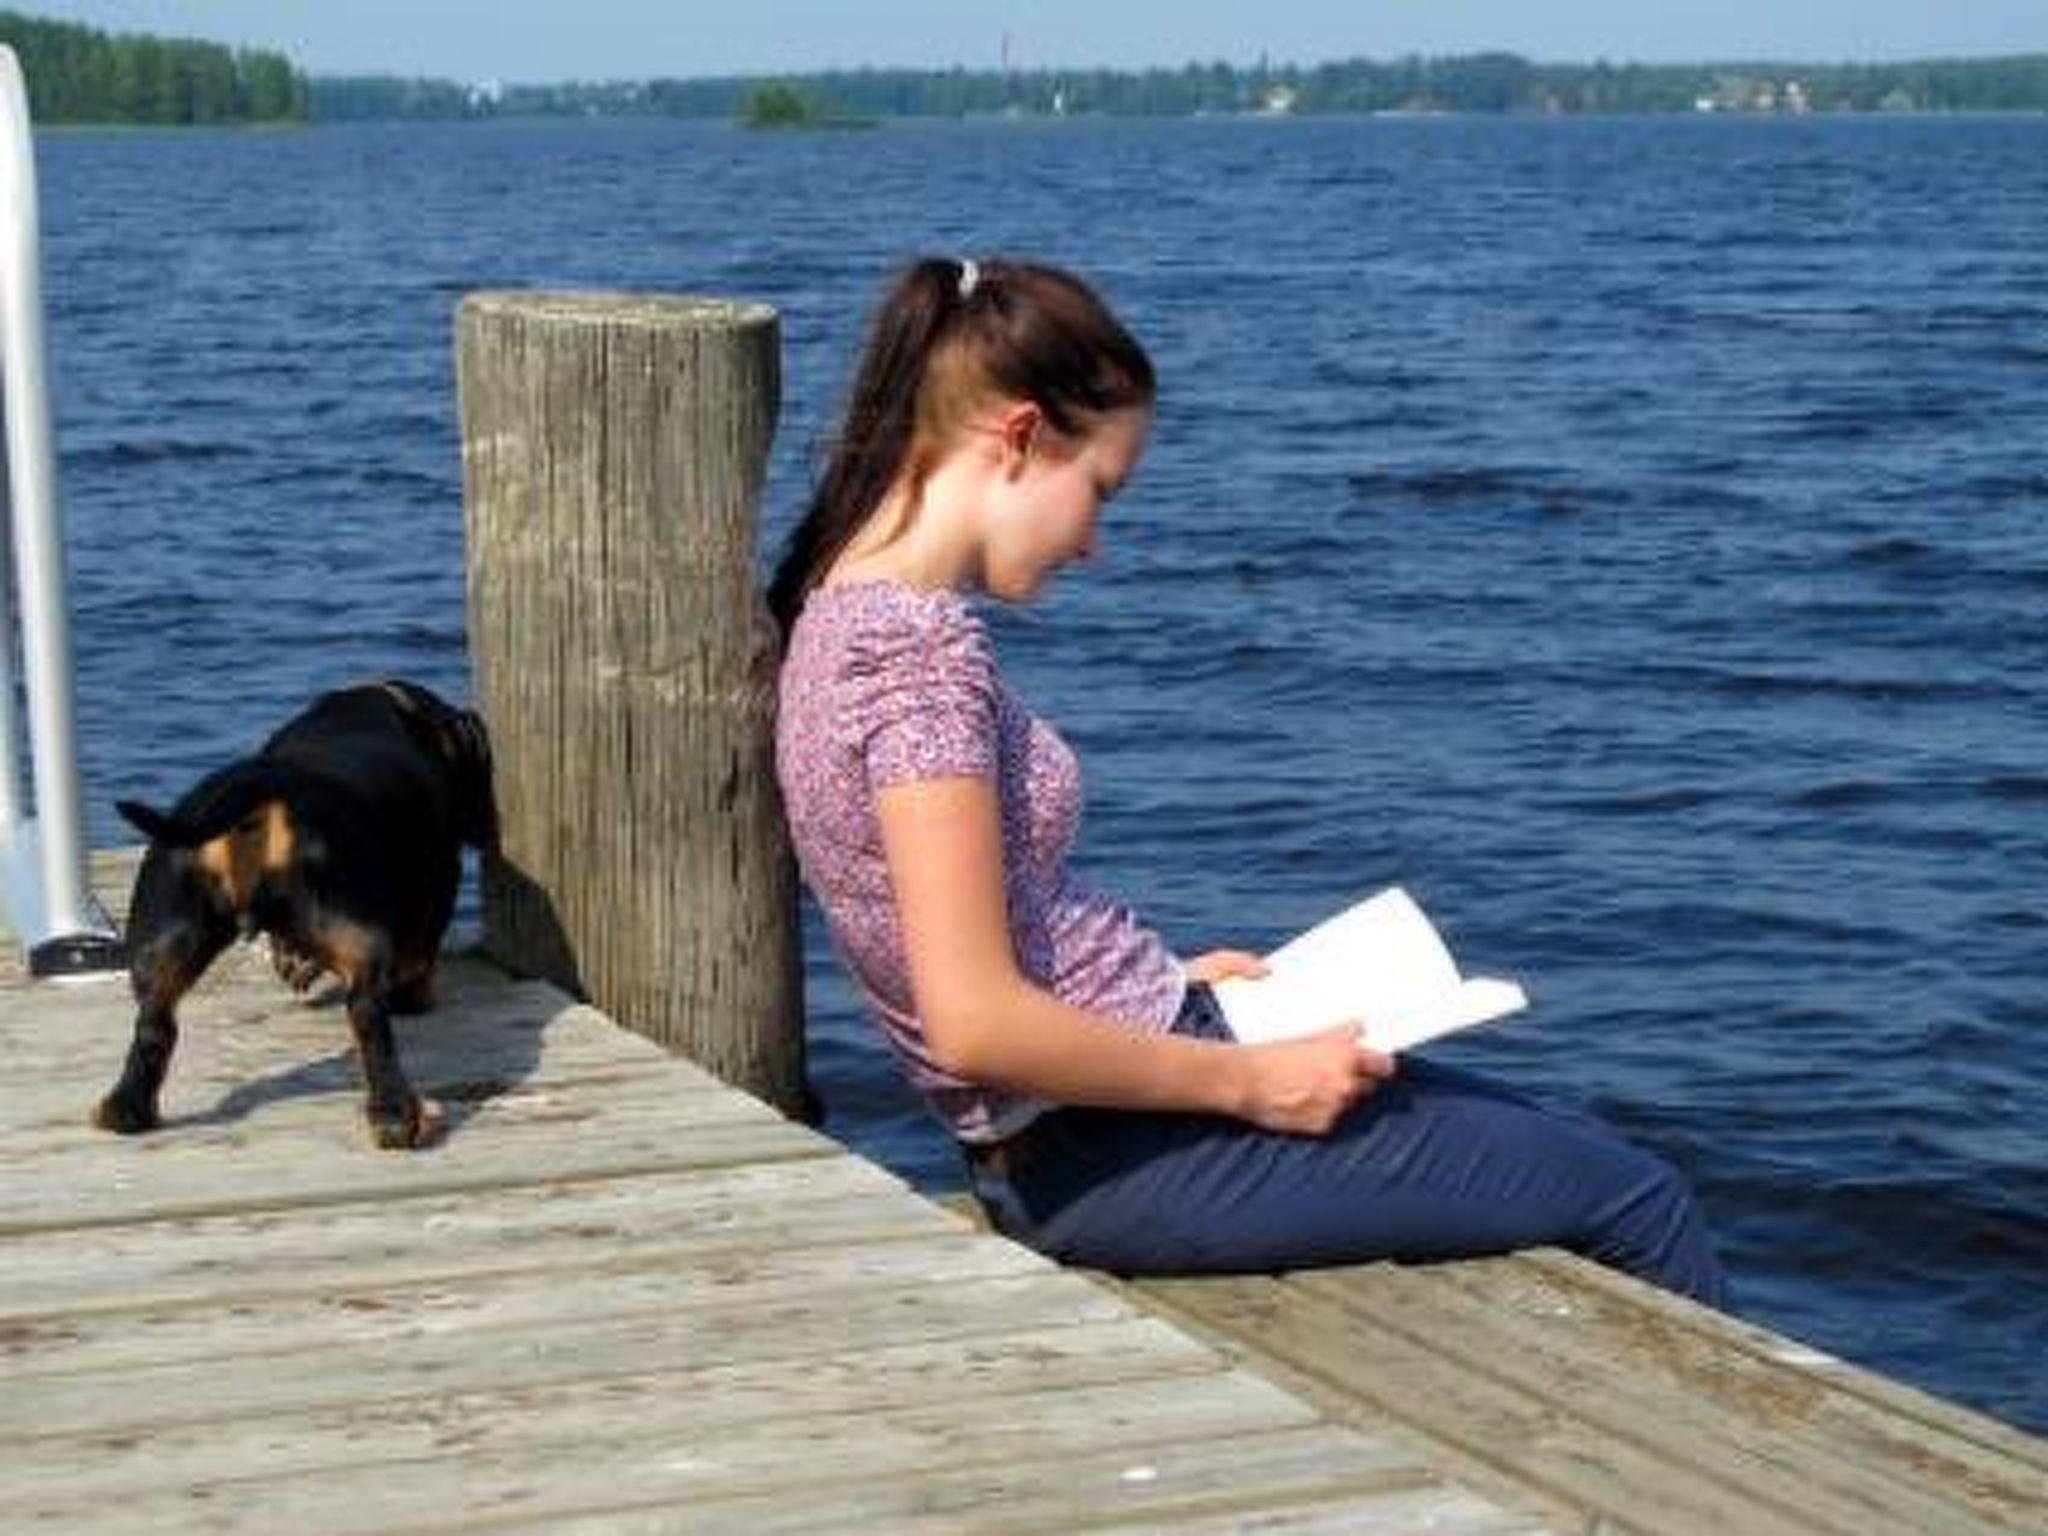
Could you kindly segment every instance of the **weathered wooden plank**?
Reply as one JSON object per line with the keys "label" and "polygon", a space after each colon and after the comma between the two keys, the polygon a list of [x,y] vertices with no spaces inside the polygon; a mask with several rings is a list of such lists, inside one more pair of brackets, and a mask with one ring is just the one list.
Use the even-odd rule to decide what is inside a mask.
{"label": "weathered wooden plank", "polygon": [[298,1285],[319,1268],[354,1265],[354,1272],[375,1272],[383,1262],[429,1262],[436,1253],[457,1257],[570,1239],[627,1242],[686,1237],[731,1243],[792,1239],[828,1210],[881,1210],[938,1229],[958,1222],[953,1213],[908,1194],[900,1179],[863,1158],[821,1157],[562,1180],[540,1177],[480,1201],[468,1192],[399,1194],[373,1188],[336,1204],[165,1217],[94,1230],[86,1239],[66,1227],[9,1236],[0,1277],[0,1314],[40,1310],[45,1296],[62,1309],[95,1305],[97,1296],[143,1294],[153,1286],[233,1284],[260,1289],[268,1277]]}
{"label": "weathered wooden plank", "polygon": [[[726,1091],[706,1073],[613,1026],[600,1015],[539,984],[493,983],[481,976],[436,1013],[397,1021],[395,1030],[409,1069],[422,1087],[460,1101],[488,1101],[519,1092],[577,1091],[594,1082],[611,1085],[609,1093],[591,1096],[598,1104],[621,1097],[629,1084],[642,1083],[666,1096],[723,1095]],[[339,1014],[286,997],[251,998],[254,982],[221,992],[229,1018],[188,1018],[167,1087],[165,1108],[171,1120],[217,1108],[210,1100],[223,1097],[246,1112],[271,1100],[355,1093],[357,1078]],[[0,1098],[0,1124],[16,1126],[54,1106],[74,1126],[113,1078],[126,1047],[129,1022],[100,1003],[68,1017],[51,1013],[42,994],[0,989],[0,1019],[40,1009],[45,1027],[38,1043],[7,1054],[6,1094]],[[83,993],[58,992],[75,1006]]]}
{"label": "weathered wooden plank", "polygon": [[381,1285],[447,1283],[499,1274],[585,1271],[595,1250],[632,1263],[659,1262],[661,1255],[766,1252],[957,1233],[957,1221],[854,1159],[826,1159],[799,1165],[774,1164],[496,1192],[486,1203],[467,1196],[338,1207],[304,1216],[290,1212],[111,1228],[82,1246],[69,1230],[11,1239],[0,1287],[0,1322],[109,1311],[138,1312]]}
{"label": "weathered wooden plank", "polygon": [[[587,1082],[627,1083],[640,1074],[669,1081],[676,1093],[711,1093],[719,1086],[686,1063],[613,1051],[580,1031],[576,1013],[566,1013],[517,1039],[529,1026],[526,1020],[481,1020],[465,1012],[443,1027],[435,1014],[411,1019],[395,1030],[419,1084],[442,1083],[459,1097],[481,1098],[522,1088],[578,1090]],[[349,1091],[357,1083],[347,1033],[318,1030],[301,1040],[271,1026],[267,1013],[258,1023],[236,1031],[186,1032],[166,1083],[166,1114],[201,1106],[208,1098],[260,1090],[267,1079],[281,1079],[296,1093]],[[125,1035],[108,1060],[73,1053],[64,1067],[45,1071],[19,1059],[10,1063],[9,1074],[20,1095],[10,1095],[10,1106],[35,1092],[68,1088],[75,1100],[90,1103],[110,1080],[127,1045]]]}
{"label": "weathered wooden plank", "polygon": [[[574,1513],[606,1500],[627,1504],[671,1500],[684,1509],[701,1499],[762,1488],[871,1481],[940,1466],[1060,1459],[1079,1451],[1159,1446],[1312,1424],[1315,1416],[1297,1400],[1246,1374],[1207,1377],[1201,1391],[1178,1379],[993,1396],[972,1407],[957,1401],[897,1403],[848,1414],[781,1414],[729,1424],[712,1415],[686,1432],[663,1426],[641,1436],[632,1414],[605,1414],[549,1455],[466,1452],[461,1423],[444,1424],[436,1453],[419,1459],[274,1477],[221,1477],[189,1482],[150,1504],[141,1527],[157,1532],[199,1528],[224,1536],[239,1532],[369,1533],[412,1528],[457,1511],[468,1521]],[[14,1530],[134,1531],[138,1510],[81,1495],[74,1484],[66,1493],[10,1503]]]}
{"label": "weathered wooden plank", "polygon": [[134,1364],[254,1354],[284,1356],[313,1346],[384,1337],[397,1332],[442,1333],[536,1325],[585,1317],[637,1313],[658,1316],[684,1307],[729,1308],[733,1328],[751,1327],[750,1312],[771,1301],[807,1296],[827,1302],[836,1288],[861,1292],[872,1305],[877,1291],[930,1284],[966,1284],[1043,1270],[1047,1261],[1002,1240],[947,1233],[829,1248],[753,1253],[656,1249],[627,1256],[593,1244],[588,1265],[567,1279],[554,1270],[461,1277],[453,1282],[381,1282],[369,1275],[357,1286],[303,1296],[265,1296],[146,1312],[57,1314],[8,1324],[0,1334],[0,1352],[16,1381],[32,1373],[104,1371]]}
{"label": "weathered wooden plank", "polygon": [[[898,1536],[953,1536],[956,1532],[1041,1534],[1079,1530],[1126,1518],[1189,1516],[1231,1507],[1246,1529],[1258,1529],[1261,1504],[1340,1488],[1356,1511],[1413,1488],[1438,1485],[1401,1452],[1324,1424],[1301,1428],[1243,1433],[1105,1454],[1086,1449],[1045,1462],[1003,1462],[928,1467],[914,1474],[868,1481],[766,1486],[723,1499],[664,1500],[652,1507],[601,1507],[574,1516],[433,1527],[437,1531],[488,1529],[506,1536],[545,1532],[553,1536],[667,1536],[671,1533],[734,1533],[738,1536],[810,1536],[813,1532],[886,1530]],[[1394,1529],[1354,1518],[1350,1531]]]}
{"label": "weathered wooden plank", "polygon": [[441,1146],[413,1153],[378,1152],[356,1139],[352,1122],[306,1132],[306,1150],[325,1145],[318,1155],[283,1157],[271,1139],[256,1134],[186,1149],[163,1137],[114,1138],[31,1165],[0,1165],[0,1235],[65,1227],[358,1201],[380,1190],[400,1195],[479,1191],[626,1173],[846,1155],[835,1144],[799,1126],[748,1114],[699,1124],[661,1121],[599,1136],[586,1127],[538,1130],[521,1136],[452,1136]]}
{"label": "weathered wooden plank", "polygon": [[[255,1155],[268,1165],[296,1156],[329,1156],[339,1146],[377,1153],[363,1127],[363,1097],[352,1058],[336,1054],[274,1079],[238,1083],[205,1108],[194,1108],[188,1090],[169,1095],[162,1127],[132,1141],[133,1152],[106,1148],[122,1139],[90,1125],[78,1104],[94,1102],[91,1094],[70,1097],[63,1120],[0,1133],[0,1169],[26,1161],[53,1167],[66,1158],[141,1155],[170,1159],[208,1155]],[[631,1134],[658,1122],[673,1126],[771,1117],[773,1113],[740,1095],[643,1065],[615,1082],[525,1083],[501,1092],[498,1079],[441,1082],[416,1076],[415,1087],[438,1104],[447,1130],[428,1152],[474,1137],[484,1122],[517,1136],[538,1129],[580,1126],[592,1134]],[[224,1169],[224,1178],[246,1172],[246,1166]]]}
{"label": "weathered wooden plank", "polygon": [[1613,1522],[1640,1531],[1741,1532],[1746,1536],[1808,1536],[1831,1528],[1763,1503],[1633,1440],[1618,1440],[1582,1420],[1564,1403],[1449,1360],[1433,1340],[1419,1342],[1396,1330],[1380,1327],[1337,1302],[1275,1279],[1210,1279],[1141,1282],[1135,1288],[1143,1298],[1231,1349],[1240,1360],[1272,1361],[1285,1368],[1284,1380],[1341,1421],[1357,1424],[1397,1423],[1439,1447],[1448,1471],[1486,1496],[1554,1519]]}
{"label": "weathered wooden plank", "polygon": [[1579,1319],[1598,1327],[1612,1320],[1633,1331],[1648,1321],[1703,1331],[1731,1352],[1738,1351],[1788,1381],[1803,1379],[1826,1389],[1814,1402],[1817,1414],[1869,1414],[1890,1427],[1920,1426],[1960,1446],[1980,1448],[1998,1462],[2048,1475],[2048,1441],[1984,1414],[1929,1394],[1732,1315],[1706,1312],[1666,1293],[1637,1285],[1605,1267],[1557,1250],[1545,1249],[1514,1256],[1501,1266],[1519,1278],[1542,1278],[1569,1291],[1565,1303]]}
{"label": "weathered wooden plank", "polygon": [[[1317,1400],[1341,1413],[1347,1397],[1370,1414],[1395,1416],[1454,1449],[1462,1475],[1501,1498],[1520,1483],[1564,1502],[1656,1531],[1756,1530],[1982,1532],[2041,1529],[2048,1509],[2032,1459],[1925,1428],[1919,1420],[1872,1408],[1782,1369],[1786,1341],[1567,1258],[1547,1255],[1414,1270],[1381,1266],[1310,1274],[1233,1295],[1209,1284],[1144,1288],[1196,1324],[1230,1331],[1248,1358],[1264,1356],[1304,1375]],[[2014,1433],[1992,1424],[1993,1442]]]}
{"label": "weathered wooden plank", "polygon": [[[315,1014],[340,1006],[334,981],[323,977],[307,995],[293,992],[273,972],[267,947],[262,941],[237,942],[219,955],[179,1005],[224,1018],[243,1006],[239,993]],[[542,980],[516,977],[474,952],[447,952],[436,967],[436,992],[444,1004],[453,1001],[465,1008],[478,1003],[492,1011],[517,1015],[536,1011],[536,999],[554,1000],[543,1017],[570,1006],[568,993]],[[108,1024],[132,1009],[127,975],[112,973],[31,981],[19,976],[0,978],[0,995],[36,1000],[38,1010],[53,1010],[58,1016],[104,1018]],[[14,1015],[2,1026],[29,1044],[49,1037],[35,1018]],[[620,1048],[663,1055],[645,1039],[611,1025],[612,1032],[625,1035]],[[578,1010],[605,1021],[602,1012],[577,1004]]]}
{"label": "weathered wooden plank", "polygon": [[[530,1034],[521,1020],[443,1022],[433,1014],[405,1021],[395,1032],[409,1073],[420,1088],[476,1097],[523,1088],[564,1088],[628,1082],[639,1074],[664,1073],[662,1059],[614,1051],[562,1027]],[[169,1116],[195,1112],[226,1096],[246,1097],[267,1079],[286,1078],[297,1092],[347,1092],[358,1083],[344,1020],[324,1011],[315,1017],[340,1027],[286,1037],[271,1014],[227,1032],[188,1027],[165,1084],[164,1108]],[[113,1082],[128,1048],[125,1031],[100,1048],[79,1040],[45,1064],[19,1057],[11,1062],[1,1130],[45,1118],[78,1120]],[[677,1091],[706,1091],[700,1075],[686,1071],[674,1077]]]}
{"label": "weathered wooden plank", "polygon": [[[1414,1340],[1435,1345],[1451,1362],[1551,1398],[1616,1442],[1634,1440],[1754,1498],[1796,1512],[1817,1526],[1856,1532],[1881,1519],[1901,1530],[1954,1533],[1990,1528],[2020,1512],[2035,1529],[2048,1514],[2048,1501],[2007,1482],[2007,1498],[1976,1505],[1958,1494],[1968,1483],[1967,1466],[1938,1484],[1929,1477],[1938,1450],[1931,1435],[1890,1438],[1869,1419],[1817,1414],[1832,1395],[1778,1373],[1758,1369],[1714,1329],[1715,1315],[1694,1307],[1695,1318],[1679,1323],[1671,1310],[1609,1313],[1603,1328],[1574,1326],[1583,1302],[1568,1301],[1559,1287],[1535,1284],[1505,1261],[1428,1272],[1392,1265],[1300,1276],[1293,1285],[1350,1309],[1366,1326],[1399,1328]],[[1979,1476],[1996,1472],[1979,1457]]]}
{"label": "weathered wooden plank", "polygon": [[736,1298],[745,1326],[732,1327],[723,1302],[530,1321],[510,1328],[375,1334],[302,1344],[290,1350],[156,1362],[105,1355],[96,1369],[39,1374],[9,1369],[9,1391],[0,1395],[0,1460],[11,1443],[28,1456],[37,1436],[150,1431],[161,1425],[214,1421],[311,1408],[639,1376],[648,1372],[772,1366],[787,1379],[802,1375],[812,1362],[879,1348],[1123,1325],[1133,1316],[1125,1301],[1049,1268],[960,1285],[840,1287]]}
{"label": "weathered wooden plank", "polygon": [[[539,1062],[522,1059],[523,1047],[498,1049],[487,1036],[472,1053],[411,1051],[405,1064],[418,1091],[444,1103],[471,1104],[590,1092],[597,1103],[657,1095],[676,1101],[718,1092],[695,1074],[672,1075],[658,1062],[551,1048]],[[167,1128],[279,1112],[304,1099],[360,1100],[361,1085],[355,1062],[345,1041],[329,1038],[276,1065],[248,1066],[213,1052],[178,1056],[162,1100]],[[8,1085],[0,1128],[0,1158],[35,1154],[44,1146],[87,1128],[90,1112],[113,1081],[120,1062],[93,1059],[82,1072],[75,1058],[63,1071],[17,1078]]]}
{"label": "weathered wooden plank", "polygon": [[[480,1106],[534,1106],[573,1094],[579,1112],[589,1114],[620,1104],[718,1097],[719,1089],[700,1073],[661,1061],[550,1043],[540,1056],[499,1034],[469,1032],[469,1044],[438,1042],[433,1050],[418,1049],[400,1030],[400,1048],[416,1088],[440,1103],[457,1124]],[[235,1041],[193,1042],[176,1059],[163,1096],[164,1130],[190,1132],[254,1121],[304,1120],[309,1112],[323,1116],[360,1110],[361,1092],[358,1069],[344,1035],[328,1035],[302,1049],[265,1040],[260,1051]],[[96,1144],[100,1137],[89,1128],[90,1113],[115,1076],[126,1042],[98,1053],[81,1050],[62,1067],[39,1072],[26,1062],[10,1063],[10,1083],[0,1103],[0,1162],[41,1155],[47,1150]],[[549,1042],[566,1038],[551,1031]]]}
{"label": "weathered wooden plank", "polygon": [[1437,1536],[1502,1536],[1539,1531],[1544,1528],[1530,1517],[1512,1515],[1448,1483],[1429,1487],[1390,1489],[1370,1494],[1333,1488],[1320,1496],[1295,1497],[1284,1495],[1220,1510],[1182,1512],[1167,1520],[1156,1516],[1080,1521],[1076,1530],[1179,1536],[1256,1531],[1265,1536],[1354,1536],[1361,1531],[1433,1533]]}
{"label": "weathered wooden plank", "polygon": [[[469,961],[459,968],[444,967],[441,1003],[427,1013],[395,1019],[394,1030],[413,1061],[437,1072],[493,1054],[492,1069],[531,1075],[559,1057],[605,1063],[676,1063],[695,1076],[697,1070],[541,982],[511,982]],[[281,1070],[306,1056],[347,1044],[348,1030],[338,999],[328,992],[302,999],[278,983],[254,950],[241,949],[224,958],[180,1006],[181,1041],[172,1072]],[[101,979],[71,985],[0,986],[0,1045],[7,1053],[9,1086],[57,1075],[87,1083],[116,1072],[133,1026],[133,1006],[123,985]]]}
{"label": "weathered wooden plank", "polygon": [[793,1374],[785,1362],[704,1368],[682,1360],[665,1368],[548,1385],[476,1385],[456,1394],[414,1395],[155,1426],[145,1437],[126,1430],[35,1437],[6,1479],[8,1499],[62,1498],[84,1483],[110,1498],[166,1492],[186,1482],[291,1475],[456,1454],[514,1459],[582,1441],[608,1419],[631,1417],[633,1435],[684,1440],[732,1432],[743,1423],[865,1414],[903,1403],[962,1405],[1136,1383],[1170,1386],[1177,1394],[1236,1389],[1217,1382],[1227,1371],[1214,1353],[1154,1320],[1135,1317],[1095,1328],[902,1344],[816,1356]]}

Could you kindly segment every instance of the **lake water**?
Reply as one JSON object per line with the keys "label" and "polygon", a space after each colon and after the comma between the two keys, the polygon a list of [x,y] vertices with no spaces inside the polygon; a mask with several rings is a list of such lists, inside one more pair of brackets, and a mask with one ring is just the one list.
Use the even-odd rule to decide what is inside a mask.
{"label": "lake water", "polygon": [[[1185,948],[1268,944],[1355,894],[1398,880],[1420,893],[1472,964],[1521,976],[1537,1008],[1440,1054],[1590,1104],[1691,1171],[1722,1240],[1743,1312],[1809,1342],[2048,1430],[2048,464],[2048,118],[1851,121],[1334,121],[929,125],[825,136],[752,136],[717,125],[377,126],[265,135],[63,133],[41,143],[48,302],[75,600],[81,742],[93,839],[123,840],[113,797],[170,798],[323,687],[391,671],[467,694],[450,314],[462,292],[494,286],[665,289],[760,298],[784,315],[787,395],[767,518],[777,536],[803,492],[870,300],[890,264],[919,249],[1043,255],[1094,277],[1155,351],[1165,388],[1150,461],[1108,522],[1103,557],[996,631],[1012,681],[1075,740],[1090,771],[1086,869]],[[947,1147],[897,1086],[813,929],[809,972],[815,1067],[833,1131],[931,1186],[956,1180]]]}

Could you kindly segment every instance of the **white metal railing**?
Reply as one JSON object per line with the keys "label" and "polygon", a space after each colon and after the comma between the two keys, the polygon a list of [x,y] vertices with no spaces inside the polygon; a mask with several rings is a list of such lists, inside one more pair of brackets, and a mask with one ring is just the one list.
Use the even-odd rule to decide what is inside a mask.
{"label": "white metal railing", "polygon": [[[122,962],[118,935],[88,888],[82,839],[65,560],[44,355],[37,192],[32,136],[23,76],[13,50],[0,43],[0,281],[0,387],[5,406],[6,520],[9,526],[14,581],[0,580],[0,888],[11,930],[35,976],[111,969]],[[34,804],[23,802],[14,700],[17,619]]]}

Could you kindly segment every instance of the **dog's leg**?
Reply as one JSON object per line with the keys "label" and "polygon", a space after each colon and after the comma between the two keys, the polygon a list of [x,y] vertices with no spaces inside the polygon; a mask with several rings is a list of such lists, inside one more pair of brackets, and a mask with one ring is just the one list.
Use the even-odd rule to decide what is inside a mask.
{"label": "dog's leg", "polygon": [[378,1146],[389,1149],[407,1149],[428,1145],[438,1134],[441,1122],[432,1105],[415,1094],[403,1070],[390,1023],[390,1007],[385,987],[351,987],[348,999],[348,1014],[367,1091],[366,1114],[373,1139]]}
{"label": "dog's leg", "polygon": [[342,977],[347,989],[347,1011],[366,1091],[366,1115],[375,1144],[388,1149],[417,1148],[434,1140],[441,1126],[433,1105],[417,1096],[403,1071],[390,1021],[394,963],[388,942],[379,935],[345,922],[333,924],[326,932],[327,964]]}
{"label": "dog's leg", "polygon": [[151,1130],[160,1123],[159,1096],[177,1040],[176,1004],[232,939],[235,930],[229,923],[183,924],[153,937],[131,962],[131,983],[138,1005],[135,1028],[124,1069],[118,1081],[95,1109],[94,1124],[126,1135]]}

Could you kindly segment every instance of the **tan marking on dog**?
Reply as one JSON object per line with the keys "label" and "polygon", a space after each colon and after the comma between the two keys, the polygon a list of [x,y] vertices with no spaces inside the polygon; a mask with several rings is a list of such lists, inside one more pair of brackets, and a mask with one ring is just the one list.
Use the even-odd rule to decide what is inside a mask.
{"label": "tan marking on dog", "polygon": [[282,800],[273,800],[262,807],[260,870],[265,873],[279,873],[290,865],[296,853],[296,829],[287,806]]}
{"label": "tan marking on dog", "polygon": [[239,905],[235,900],[234,861],[234,837],[232,833],[226,833],[211,839],[196,850],[197,861],[205,875],[226,895],[231,904]]}
{"label": "tan marking on dog", "polygon": [[246,910],[254,885],[256,874],[247,833],[242,826],[211,840],[198,851],[202,868],[214,882],[234,912]]}
{"label": "tan marking on dog", "polygon": [[281,870],[289,863],[295,850],[295,833],[287,807],[280,799],[265,802],[230,831],[208,841],[195,851],[202,872],[213,881],[236,913],[246,910],[260,877]]}

